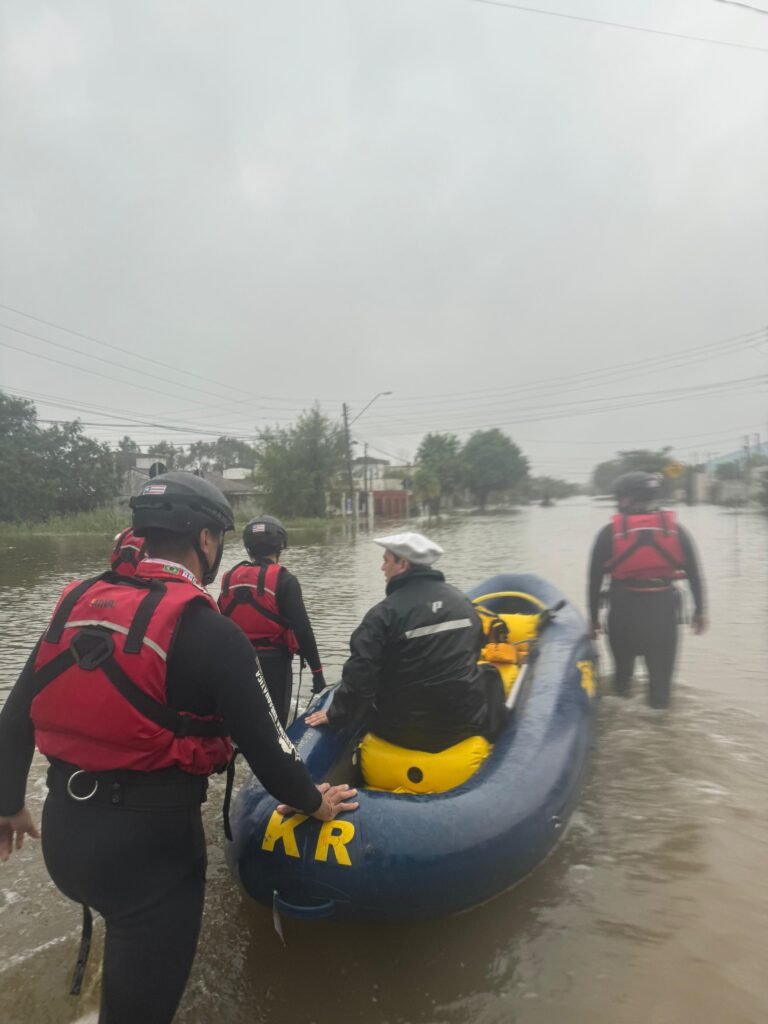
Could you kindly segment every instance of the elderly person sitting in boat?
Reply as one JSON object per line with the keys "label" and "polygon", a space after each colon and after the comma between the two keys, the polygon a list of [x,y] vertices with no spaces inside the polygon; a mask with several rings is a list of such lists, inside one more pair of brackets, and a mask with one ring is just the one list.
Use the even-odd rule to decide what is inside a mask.
{"label": "elderly person sitting in boat", "polygon": [[497,671],[489,665],[482,668],[476,663],[483,643],[482,622],[469,599],[445,581],[443,573],[432,567],[444,550],[422,534],[408,532],[374,540],[384,549],[382,569],[386,582],[386,598],[368,611],[350,639],[351,655],[343,667],[342,680],[327,711],[311,713],[305,721],[312,726],[328,725],[335,730],[367,716],[371,732],[399,746],[431,752],[440,751],[479,733],[492,738],[503,714],[503,688]]}

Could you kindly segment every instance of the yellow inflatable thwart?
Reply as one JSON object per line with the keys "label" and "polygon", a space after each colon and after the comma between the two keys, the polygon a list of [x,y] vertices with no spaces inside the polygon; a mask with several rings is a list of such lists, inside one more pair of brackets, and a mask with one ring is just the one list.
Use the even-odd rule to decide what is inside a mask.
{"label": "yellow inflatable thwart", "polygon": [[367,733],[360,746],[361,767],[367,788],[383,790],[399,793],[441,793],[459,786],[472,776],[487,757],[492,748],[490,743],[482,736],[473,736],[443,751],[432,753],[408,749],[391,744],[372,733]]}
{"label": "yellow inflatable thwart", "polygon": [[[492,745],[482,736],[471,737],[439,753],[430,753],[396,746],[369,732],[364,738],[359,749],[361,770],[367,788],[398,793],[441,793],[460,786],[475,773],[491,751]],[[480,663],[494,663],[501,676],[508,697],[529,651],[530,641],[535,637],[540,614],[495,614],[479,605],[477,609],[483,623],[484,632],[488,640],[481,653]],[[533,604],[540,604],[531,598],[526,598]]]}

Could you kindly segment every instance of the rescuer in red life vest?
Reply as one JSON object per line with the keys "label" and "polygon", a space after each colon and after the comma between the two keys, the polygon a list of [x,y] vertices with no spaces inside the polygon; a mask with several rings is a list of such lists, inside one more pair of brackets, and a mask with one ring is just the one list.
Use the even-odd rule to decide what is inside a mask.
{"label": "rescuer in red life vest", "polygon": [[146,555],[132,578],[112,572],[66,587],[49,622],[0,714],[0,862],[37,831],[25,803],[25,790],[35,742],[49,761],[48,794],[43,811],[43,850],[48,871],[62,894],[83,905],[83,939],[72,991],[79,991],[91,928],[91,906],[106,922],[100,1024],[169,1024],[183,993],[195,953],[202,915],[207,854],[200,807],[206,796],[207,776],[224,768],[232,755],[230,734],[265,787],[287,805],[326,821],[357,806],[347,786],[316,786],[277,719],[250,644],[238,628],[221,615],[204,586],[214,580],[222,557],[224,532],[234,526],[230,505],[217,487],[191,474],[173,472],[154,477],[132,501],[134,532],[146,542]]}
{"label": "rescuer in red life vest", "polygon": [[145,545],[143,539],[136,536],[131,528],[126,528],[115,537],[111,558],[111,567],[113,571],[122,575],[131,576],[135,574],[139,562],[145,555]]}
{"label": "rescuer in red life vest", "polygon": [[590,561],[588,597],[592,638],[599,630],[599,607],[601,586],[605,575],[610,576],[608,627],[608,638],[615,664],[614,691],[623,697],[629,694],[635,658],[644,657],[649,677],[648,702],[654,708],[666,708],[669,704],[677,648],[680,596],[674,585],[675,580],[688,579],[694,603],[693,628],[698,635],[706,629],[702,580],[692,538],[677,522],[673,511],[659,509],[657,500],[659,477],[650,473],[632,472],[619,477],[613,485],[619,511],[596,537]]}
{"label": "rescuer in red life vest", "polygon": [[314,633],[305,607],[300,585],[295,576],[279,563],[281,553],[288,545],[286,530],[278,519],[268,515],[252,518],[246,525],[243,534],[243,543],[252,560],[240,563],[224,574],[218,603],[221,611],[241,628],[254,646],[266,684],[282,725],[287,725],[291,699],[293,655],[298,652],[309,665],[313,678],[313,693],[320,693],[326,685]]}

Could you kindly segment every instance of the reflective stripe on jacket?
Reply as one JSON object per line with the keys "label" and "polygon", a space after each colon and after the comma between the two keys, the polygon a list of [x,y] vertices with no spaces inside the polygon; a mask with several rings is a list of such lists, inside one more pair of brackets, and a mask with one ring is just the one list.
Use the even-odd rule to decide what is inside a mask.
{"label": "reflective stripe on jacket", "polygon": [[279,577],[284,568],[275,562],[257,564],[246,561],[235,566],[223,576],[219,607],[222,613],[231,619],[245,632],[257,651],[286,647],[291,654],[296,653],[299,647],[295,634],[281,614],[276,597]]}

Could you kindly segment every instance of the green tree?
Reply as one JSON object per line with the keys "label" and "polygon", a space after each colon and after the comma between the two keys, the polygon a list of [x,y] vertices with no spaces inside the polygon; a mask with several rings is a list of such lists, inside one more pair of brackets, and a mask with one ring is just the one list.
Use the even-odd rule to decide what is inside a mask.
{"label": "green tree", "polygon": [[474,432],[465,444],[462,453],[466,483],[481,509],[485,509],[489,497],[492,493],[500,494],[509,492],[520,485],[528,476],[529,462],[518,446],[498,428]]}
{"label": "green tree", "polygon": [[768,513],[768,475],[763,477],[760,490],[758,494],[758,499],[764,510]]}
{"label": "green tree", "polygon": [[317,406],[301,414],[297,422],[289,427],[268,429],[260,432],[258,452],[258,478],[263,490],[268,511],[281,516],[321,517],[326,513],[327,495],[334,485],[334,480],[344,464],[345,446],[343,429],[323,415]]}
{"label": "green tree", "polygon": [[0,392],[0,472],[4,484],[0,492],[0,521],[43,520],[53,515],[92,510],[117,494],[117,476],[114,459],[107,446],[86,437],[78,421],[55,425],[44,431],[38,426],[34,404],[10,397]]}
{"label": "green tree", "polygon": [[82,425],[77,421],[52,427],[43,433],[41,438],[45,473],[53,504],[51,511],[57,514],[68,514],[92,510],[104,504],[118,493],[118,477],[113,457],[108,447],[84,435]]}
{"label": "green tree", "polygon": [[189,446],[186,458],[185,465],[197,467],[205,470],[210,469],[221,472],[228,468],[236,466],[254,470],[258,460],[258,455],[255,448],[239,439],[231,437],[223,436],[212,442],[197,441]]}
{"label": "green tree", "polygon": [[0,490],[0,521],[8,522],[43,518],[50,506],[50,502],[41,453],[41,431],[38,425],[35,407],[33,403],[0,392],[0,476],[2,483]]}
{"label": "green tree", "polygon": [[117,442],[117,451],[122,454],[136,454],[140,453],[140,446],[129,435],[125,435]]}
{"label": "green tree", "polygon": [[536,476],[530,478],[528,489],[531,499],[540,500],[547,497],[554,500],[561,500],[579,493],[581,489],[578,485],[561,479],[548,476]]}
{"label": "green tree", "polygon": [[450,434],[428,433],[422,440],[416,455],[416,468],[413,475],[413,484],[415,497],[426,506],[430,515],[439,515],[442,503],[455,496],[462,484],[463,466],[460,441],[455,435]]}
{"label": "green tree", "polygon": [[183,447],[177,447],[167,441],[163,440],[147,449],[147,454],[164,464],[168,470],[183,469],[188,463]]}
{"label": "green tree", "polygon": [[[593,486],[596,494],[611,494],[613,490],[613,485],[616,478],[627,472],[639,471],[663,473],[665,466],[669,465],[671,448],[668,446],[656,451],[639,449],[618,452],[615,458],[598,464],[593,471]],[[662,495],[670,489],[671,485],[665,476],[661,489]]]}

